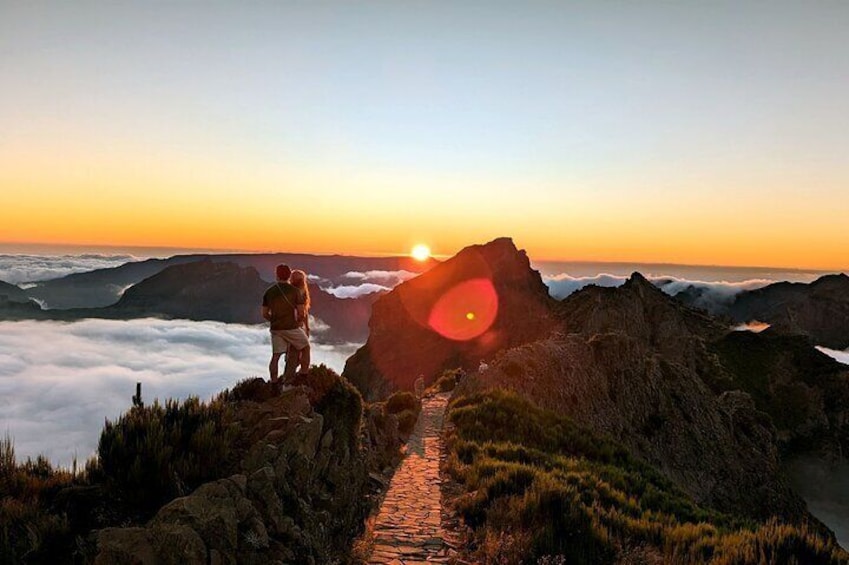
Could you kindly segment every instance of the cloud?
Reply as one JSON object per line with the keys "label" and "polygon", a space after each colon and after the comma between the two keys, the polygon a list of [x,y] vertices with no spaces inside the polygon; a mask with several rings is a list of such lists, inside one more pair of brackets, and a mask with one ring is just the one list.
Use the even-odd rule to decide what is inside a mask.
{"label": "cloud", "polygon": [[[677,277],[661,275],[650,275],[646,278],[666,293],[673,296],[685,291],[693,291],[697,293],[694,305],[714,312],[731,304],[736,296],[743,291],[757,289],[777,281],[769,279],[752,279],[736,282],[691,280]],[[554,298],[562,299],[588,285],[595,285],[603,287],[619,287],[629,278],[625,276],[602,273],[594,276],[574,277],[564,273],[559,275],[545,276],[544,281],[549,288],[550,293]]]}
{"label": "cloud", "polygon": [[344,278],[353,279],[365,282],[377,283],[387,287],[393,288],[402,282],[418,276],[419,273],[416,273],[405,270],[390,271],[382,270],[371,270],[363,272],[355,271],[350,271],[341,276]]}
{"label": "cloud", "polygon": [[322,290],[339,298],[356,298],[377,292],[384,292],[392,289],[389,287],[371,283],[365,283],[361,285],[342,285],[334,287],[328,287]]}
{"label": "cloud", "polygon": [[[0,434],[7,432],[13,437],[18,458],[43,454],[56,463],[68,465],[74,456],[83,461],[94,453],[105,418],[115,418],[129,408],[136,381],[142,382],[144,401],[194,395],[207,399],[248,376],[266,376],[270,345],[267,328],[257,326],[177,320],[142,319],[129,321],[87,320],[72,323],[27,321],[23,322],[0,322]],[[326,364],[339,372],[358,345],[333,346],[314,342],[312,362]]]}
{"label": "cloud", "polygon": [[603,287],[617,287],[622,285],[629,277],[609,274],[599,274],[594,276],[574,277],[564,273],[558,275],[546,276],[542,279],[549,288],[549,292],[551,296],[559,300],[567,297],[573,293],[587,286],[592,285]]}
{"label": "cloud", "polygon": [[759,333],[769,328],[770,324],[762,322],[755,320],[749,322],[736,325],[731,329],[734,331],[748,331],[754,333]]}
{"label": "cloud", "polygon": [[107,255],[91,254],[54,256],[32,255],[20,255],[0,254],[0,280],[14,284],[46,280],[65,276],[70,274],[90,271],[103,268],[117,267],[128,262],[137,261],[142,259],[131,255]]}
{"label": "cloud", "polygon": [[846,365],[849,365],[849,350],[843,351],[835,350],[819,346],[816,346],[817,349],[823,353]]}

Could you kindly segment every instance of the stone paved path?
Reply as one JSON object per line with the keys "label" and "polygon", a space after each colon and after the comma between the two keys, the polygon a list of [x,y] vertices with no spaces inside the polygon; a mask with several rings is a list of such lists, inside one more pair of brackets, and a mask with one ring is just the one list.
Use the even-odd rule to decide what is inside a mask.
{"label": "stone paved path", "polygon": [[456,541],[445,527],[447,515],[442,506],[439,465],[444,452],[441,432],[445,411],[450,395],[446,393],[423,399],[422,411],[407,445],[407,454],[392,479],[374,525],[374,547],[369,563],[385,565],[407,565],[427,563],[449,563]]}

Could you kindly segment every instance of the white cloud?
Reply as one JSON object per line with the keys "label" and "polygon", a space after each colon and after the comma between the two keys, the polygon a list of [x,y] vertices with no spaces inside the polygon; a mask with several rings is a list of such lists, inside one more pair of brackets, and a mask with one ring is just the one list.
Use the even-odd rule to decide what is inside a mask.
{"label": "white cloud", "polygon": [[842,364],[849,365],[849,349],[843,351],[835,350],[819,346],[816,346],[817,349],[823,353],[833,358]]}
{"label": "white cloud", "polygon": [[590,285],[594,285],[602,287],[617,287],[622,285],[629,278],[625,276],[606,274],[599,274],[594,276],[574,277],[564,273],[559,275],[545,276],[543,280],[548,287],[551,296],[558,299],[562,299],[583,288]]}
{"label": "white cloud", "polygon": [[12,254],[0,254],[0,280],[14,284],[26,282],[41,281],[60,277],[75,273],[90,271],[103,268],[117,267],[128,262],[141,260],[140,258],[129,255],[108,255],[90,254],[53,256]]}
{"label": "white cloud", "polygon": [[334,286],[332,281],[324,279],[321,286],[322,290],[339,298],[356,298],[373,293],[389,291],[402,282],[418,276],[418,273],[402,270],[393,271],[379,270],[371,270],[366,272],[350,271],[342,275],[336,280],[356,280],[359,284],[341,284]]}
{"label": "white cloud", "polygon": [[391,288],[405,281],[418,276],[418,273],[402,270],[393,271],[379,270],[371,270],[363,272],[355,271],[350,271],[341,276],[344,278],[353,279],[368,282],[377,283]]}
{"label": "white cloud", "polygon": [[[115,418],[129,408],[136,381],[143,382],[143,399],[149,403],[155,398],[198,396],[207,399],[248,376],[267,376],[270,342],[267,329],[259,326],[176,320],[143,319],[130,321],[90,320],[69,323],[28,321],[22,322],[0,322],[0,434],[7,432],[13,437],[18,458],[43,454],[59,464],[68,464],[76,454],[82,461],[94,453],[105,418]],[[339,372],[358,345],[334,346],[314,343],[313,363],[324,363]]]}
{"label": "white cloud", "polygon": [[[669,295],[674,296],[683,291],[693,288],[701,293],[695,302],[696,306],[710,310],[729,305],[740,292],[764,287],[777,281],[769,279],[752,279],[738,282],[693,280],[663,275],[650,275],[646,278]],[[544,277],[544,282],[549,288],[550,293],[554,298],[562,299],[588,285],[595,285],[603,287],[619,287],[629,278],[627,276],[607,274],[603,273],[593,276],[575,277],[565,274]]]}
{"label": "white cloud", "polygon": [[323,288],[322,290],[339,298],[356,298],[377,292],[388,291],[392,289],[389,287],[371,283],[366,283],[359,285],[342,285],[334,287]]}

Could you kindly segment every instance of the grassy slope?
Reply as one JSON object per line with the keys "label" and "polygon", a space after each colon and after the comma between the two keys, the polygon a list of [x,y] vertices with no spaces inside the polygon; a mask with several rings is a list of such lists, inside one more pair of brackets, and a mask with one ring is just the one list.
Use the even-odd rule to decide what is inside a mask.
{"label": "grassy slope", "polygon": [[474,531],[478,547],[476,557],[486,563],[557,562],[576,563],[651,562],[696,563],[781,563],[832,564],[848,562],[849,556],[833,544],[802,527],[795,527],[772,521],[766,524],[749,523],[699,506],[650,467],[630,457],[624,448],[578,427],[565,418],[541,409],[514,394],[496,390],[457,397],[450,406],[450,418],[455,428],[449,443],[448,471],[467,488],[467,494],[457,499],[458,510]]}

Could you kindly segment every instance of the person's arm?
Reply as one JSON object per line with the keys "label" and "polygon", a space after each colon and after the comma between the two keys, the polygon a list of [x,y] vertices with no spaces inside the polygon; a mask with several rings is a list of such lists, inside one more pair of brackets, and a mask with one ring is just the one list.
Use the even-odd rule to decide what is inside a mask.
{"label": "person's arm", "polygon": [[308,321],[306,315],[306,310],[304,304],[296,304],[296,308],[298,320],[303,321],[305,328],[308,327]]}
{"label": "person's arm", "polygon": [[263,296],[262,304],[262,308],[261,312],[264,319],[270,322],[271,320],[271,310],[268,297],[268,291]]}
{"label": "person's arm", "polygon": [[304,307],[304,317],[303,315],[305,333],[309,338],[310,334],[309,317],[308,311]]}

